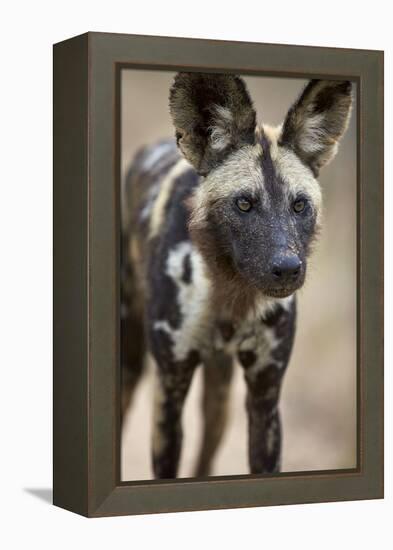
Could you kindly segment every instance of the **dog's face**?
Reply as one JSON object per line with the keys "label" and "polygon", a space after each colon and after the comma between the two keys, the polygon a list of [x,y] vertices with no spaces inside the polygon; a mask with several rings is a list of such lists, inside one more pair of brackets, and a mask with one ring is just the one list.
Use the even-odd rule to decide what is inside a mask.
{"label": "dog's face", "polygon": [[178,144],[185,157],[204,178],[193,197],[191,204],[190,231],[210,267],[228,280],[252,287],[271,297],[284,297],[290,295],[304,283],[310,246],[319,229],[321,213],[321,195],[317,177],[320,168],[333,158],[339,141],[346,128],[351,108],[351,83],[347,81],[310,81],[297,101],[290,109],[282,126],[274,129],[256,124],[256,115],[244,82],[236,76],[193,73],[180,73],[176,78],[171,90],[170,103]]}
{"label": "dog's face", "polygon": [[204,250],[208,247],[208,254],[216,255],[215,262],[230,277],[233,271],[240,273],[247,283],[256,287],[268,296],[281,297],[290,295],[304,283],[308,251],[319,227],[321,204],[320,189],[312,173],[291,150],[278,147],[274,134],[262,129],[255,145],[242,147],[209,174],[196,194],[191,219],[191,231],[198,236]]}

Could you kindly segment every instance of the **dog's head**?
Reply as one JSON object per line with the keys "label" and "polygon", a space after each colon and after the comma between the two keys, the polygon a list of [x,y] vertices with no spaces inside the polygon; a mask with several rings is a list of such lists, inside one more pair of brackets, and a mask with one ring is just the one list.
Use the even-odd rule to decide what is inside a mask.
{"label": "dog's head", "polygon": [[236,76],[219,74],[181,73],[176,76],[170,94],[170,108],[175,128],[178,145],[185,157],[203,178],[191,201],[190,231],[211,269],[222,274],[226,280],[253,287],[269,297],[284,297],[290,295],[304,283],[310,246],[318,231],[321,213],[321,194],[317,179],[320,169],[334,157],[340,140],[347,126],[352,104],[350,81],[311,80],[288,112],[282,125],[276,128],[257,124],[255,111],[244,81]]}

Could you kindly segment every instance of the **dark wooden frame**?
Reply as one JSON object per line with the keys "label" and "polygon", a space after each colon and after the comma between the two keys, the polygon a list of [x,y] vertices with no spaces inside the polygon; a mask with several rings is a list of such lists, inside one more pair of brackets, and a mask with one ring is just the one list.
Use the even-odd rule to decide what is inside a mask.
{"label": "dark wooden frame", "polygon": [[[383,51],[356,50],[93,33],[89,33],[54,45],[54,460],[54,504],[89,517],[131,514],[378,498],[383,498]],[[120,92],[120,69],[125,66],[159,70],[178,69],[306,78],[315,77],[352,79],[358,83],[358,449],[357,469],[336,471],[287,473],[270,476],[238,476],[160,481],[120,482],[119,435],[119,268]]]}

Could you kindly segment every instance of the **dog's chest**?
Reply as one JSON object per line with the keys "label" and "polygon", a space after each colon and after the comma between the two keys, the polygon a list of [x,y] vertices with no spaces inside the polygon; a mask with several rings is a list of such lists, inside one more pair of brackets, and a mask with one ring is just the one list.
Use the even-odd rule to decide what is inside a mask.
{"label": "dog's chest", "polygon": [[242,353],[253,352],[261,361],[265,361],[270,357],[271,353],[279,343],[279,339],[276,334],[274,327],[268,327],[263,320],[263,316],[256,313],[242,320],[219,319],[214,322],[212,347],[218,351],[222,351],[230,355],[241,355]]}
{"label": "dog's chest", "polygon": [[164,319],[156,319],[155,329],[167,332],[171,339],[175,358],[180,361],[185,359],[189,353],[195,350],[200,352],[201,356],[208,355],[213,351],[222,351],[232,356],[251,351],[262,361],[268,358],[279,342],[274,326],[270,326],[263,321],[266,315],[278,306],[282,308],[283,304],[269,303],[262,299],[255,306],[244,318],[235,320],[231,316],[226,304],[217,304],[213,297],[214,290],[211,284],[202,259],[199,253],[193,246],[190,241],[183,241],[171,249],[167,257],[165,270],[166,276],[170,278],[176,290],[174,298],[178,309],[180,322],[175,329]]}

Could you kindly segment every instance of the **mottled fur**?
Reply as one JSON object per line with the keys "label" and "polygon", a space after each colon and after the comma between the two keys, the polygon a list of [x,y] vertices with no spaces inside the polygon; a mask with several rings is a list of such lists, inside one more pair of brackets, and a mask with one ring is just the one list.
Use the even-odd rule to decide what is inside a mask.
{"label": "mottled fur", "polygon": [[181,156],[174,142],[166,141],[144,149],[136,156],[127,179],[125,193],[130,215],[123,236],[122,279],[122,366],[125,410],[141,370],[146,345],[156,362],[156,373],[152,457],[154,476],[161,478],[176,477],[182,438],[182,409],[196,366],[204,365],[204,435],[195,471],[198,476],[209,475],[213,458],[225,428],[228,398],[234,358],[242,365],[247,386],[247,409],[249,420],[249,469],[255,473],[280,471],[281,429],[278,406],[281,385],[293,344],[296,319],[296,290],[302,286],[306,276],[307,260],[321,224],[321,195],[316,176],[320,168],[334,156],[338,142],[346,128],[351,106],[351,87],[349,82],[311,81],[290,110],[281,127],[275,128],[256,124],[256,114],[244,81],[237,76],[193,73],[178,74],[170,91],[170,108]]}

